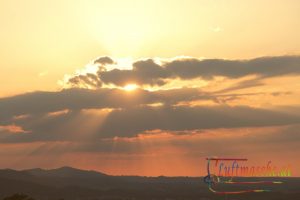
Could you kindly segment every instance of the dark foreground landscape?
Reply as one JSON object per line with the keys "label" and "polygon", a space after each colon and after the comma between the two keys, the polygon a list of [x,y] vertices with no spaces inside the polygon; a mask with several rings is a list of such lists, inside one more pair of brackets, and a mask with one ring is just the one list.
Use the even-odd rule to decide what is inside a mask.
{"label": "dark foreground landscape", "polygon": [[93,171],[87,171],[66,167],[50,170],[36,169],[18,171],[7,169],[0,170],[0,199],[11,200],[11,199],[20,200],[27,200],[31,199],[40,200],[72,200],[81,199],[86,200],[109,199],[185,199],[206,200],[221,199],[244,200],[252,199],[265,200],[277,200],[282,199],[289,200],[295,200],[300,199],[300,178],[267,178],[267,180],[279,180],[284,182],[283,184],[272,186],[265,185],[261,186],[247,186],[242,188],[232,187],[228,188],[220,187],[219,190],[247,189],[245,188],[262,189],[272,189],[272,192],[231,195],[217,195],[210,192],[204,182],[202,177],[149,177],[127,176],[112,176]]}

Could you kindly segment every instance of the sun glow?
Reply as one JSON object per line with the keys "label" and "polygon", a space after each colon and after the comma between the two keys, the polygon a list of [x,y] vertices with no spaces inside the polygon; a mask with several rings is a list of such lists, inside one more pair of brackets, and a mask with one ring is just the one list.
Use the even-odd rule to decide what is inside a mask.
{"label": "sun glow", "polygon": [[134,84],[128,84],[122,88],[126,91],[132,91],[137,89],[138,87],[138,85]]}

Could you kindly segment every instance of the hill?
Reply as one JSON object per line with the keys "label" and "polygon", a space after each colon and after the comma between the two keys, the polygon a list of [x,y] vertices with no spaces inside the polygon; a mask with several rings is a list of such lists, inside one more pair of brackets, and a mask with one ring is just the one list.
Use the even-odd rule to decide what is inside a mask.
{"label": "hill", "polygon": [[[42,169],[38,168],[19,171],[10,169],[4,169],[0,170],[0,199],[17,193],[26,194],[38,200],[62,199],[69,200],[81,199],[85,200],[108,199],[194,199],[201,200],[225,199],[224,195],[216,195],[210,192],[204,182],[202,177],[162,177],[118,176],[112,176],[99,172],[82,170],[69,167],[64,167],[56,169]],[[227,199],[245,200],[252,199],[264,199],[268,200],[287,199],[300,199],[300,178],[281,178],[284,184],[273,186],[253,186],[256,188],[267,188],[272,189],[272,192],[266,193],[258,193],[228,196]],[[256,180],[261,179],[266,180],[278,180],[278,178],[243,178],[243,180]],[[239,186],[232,189],[243,189],[245,186]],[[233,188],[221,187],[220,190],[229,189]],[[246,186],[251,188],[252,186]]]}

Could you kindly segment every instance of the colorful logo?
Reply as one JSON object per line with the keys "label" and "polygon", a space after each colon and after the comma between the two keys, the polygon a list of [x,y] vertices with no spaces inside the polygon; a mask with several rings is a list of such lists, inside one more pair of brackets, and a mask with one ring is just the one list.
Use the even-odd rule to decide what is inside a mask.
{"label": "colorful logo", "polygon": [[[244,164],[249,159],[243,158],[224,158],[210,157],[206,158],[207,162],[207,171],[208,175],[204,177],[204,181],[208,186],[209,190],[217,194],[237,194],[257,192],[269,192],[272,190],[266,189],[252,189],[233,191],[218,191],[214,188],[218,185],[223,185],[221,184],[230,185],[255,185],[253,186],[262,185],[268,185],[281,184],[284,182],[278,181],[233,181],[233,177],[284,177],[291,176],[290,166],[279,168],[272,166],[272,162],[269,160],[265,166],[248,166]],[[211,173],[211,162],[215,162],[214,169],[214,173]]]}

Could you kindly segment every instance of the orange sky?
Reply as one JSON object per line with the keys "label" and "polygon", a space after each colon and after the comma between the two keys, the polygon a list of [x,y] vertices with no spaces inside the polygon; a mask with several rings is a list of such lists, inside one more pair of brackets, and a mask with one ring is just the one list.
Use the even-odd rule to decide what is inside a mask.
{"label": "orange sky", "polygon": [[300,140],[298,132],[300,123],[300,27],[299,16],[300,2],[295,0],[252,1],[224,0],[214,1],[204,0],[170,1],[142,0],[78,1],[59,0],[39,1],[35,0],[21,1],[0,1],[0,20],[2,27],[0,34],[0,113],[0,168],[14,168],[19,169],[40,167],[51,168],[67,165],[80,168],[97,170],[110,174],[142,175],[193,176],[205,175],[206,156],[247,157],[251,164],[263,164],[270,160],[277,165],[284,163],[291,164],[293,176],[300,176],[298,159]]}

